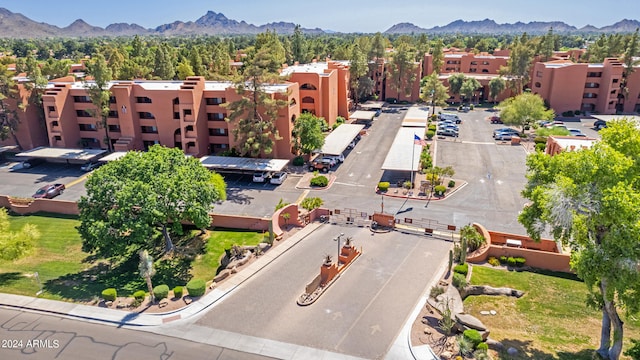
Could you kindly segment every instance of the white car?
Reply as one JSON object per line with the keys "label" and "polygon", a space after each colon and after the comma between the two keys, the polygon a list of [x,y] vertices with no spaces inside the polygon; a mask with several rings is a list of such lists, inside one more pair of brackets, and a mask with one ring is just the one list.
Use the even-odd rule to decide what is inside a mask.
{"label": "white car", "polygon": [[329,158],[333,159],[336,163],[343,163],[345,159],[343,154],[339,154],[341,155],[325,155],[324,158]]}
{"label": "white car", "polygon": [[279,185],[283,183],[286,179],[287,177],[287,173],[285,172],[277,172],[271,177],[270,182],[272,184]]}
{"label": "white car", "polygon": [[88,172],[94,170],[100,166],[101,164],[97,162],[89,162],[83,165],[82,165],[80,169],[85,172]]}
{"label": "white car", "polygon": [[268,173],[266,172],[254,172],[253,177],[253,182],[262,183],[266,181],[268,177]]}

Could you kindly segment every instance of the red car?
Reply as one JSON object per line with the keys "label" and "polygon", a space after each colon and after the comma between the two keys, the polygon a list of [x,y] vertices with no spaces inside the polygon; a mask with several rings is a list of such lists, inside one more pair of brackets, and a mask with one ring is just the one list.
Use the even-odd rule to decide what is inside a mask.
{"label": "red car", "polygon": [[503,124],[503,123],[499,116],[493,116],[491,117],[490,118],[490,122],[493,124]]}
{"label": "red car", "polygon": [[50,199],[62,194],[65,189],[65,185],[63,184],[50,184],[44,186],[37,190],[35,194],[31,197],[36,198],[45,198]]}

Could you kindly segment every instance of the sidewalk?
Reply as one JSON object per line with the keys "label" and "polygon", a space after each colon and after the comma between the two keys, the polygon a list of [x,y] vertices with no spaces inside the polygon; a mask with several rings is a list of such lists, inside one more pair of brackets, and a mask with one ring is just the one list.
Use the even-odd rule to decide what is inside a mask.
{"label": "sidewalk", "polygon": [[196,301],[185,307],[171,312],[163,313],[136,313],[87,305],[76,304],[60,301],[17,295],[0,293],[0,306],[28,311],[43,312],[80,320],[123,326],[140,327],[161,325],[174,321],[191,317],[216,304],[219,300],[249,279],[322,225],[318,223],[311,223],[292,236],[265,253],[256,260]]}

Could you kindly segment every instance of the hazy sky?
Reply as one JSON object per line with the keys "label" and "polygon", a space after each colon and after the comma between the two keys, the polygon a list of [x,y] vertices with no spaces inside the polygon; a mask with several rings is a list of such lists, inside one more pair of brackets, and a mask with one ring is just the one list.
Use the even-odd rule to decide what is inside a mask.
{"label": "hazy sky", "polygon": [[578,28],[588,24],[600,27],[612,24],[625,18],[640,19],[640,0],[491,0],[477,1],[461,0],[455,1],[413,0],[390,1],[374,0],[326,0],[322,1],[288,0],[181,0],[105,0],[0,0],[0,6],[16,13],[20,13],[33,20],[64,27],[78,19],[82,19],[91,25],[105,27],[109,24],[118,22],[135,23],[147,28],[154,28],[159,25],[176,21],[195,21],[209,10],[223,14],[229,18],[258,25],[278,21],[298,23],[307,28],[319,28],[345,32],[382,32],[398,22],[410,22],[418,26],[426,28],[445,25],[458,19],[473,20],[493,19],[498,23],[541,21],[563,21]]}

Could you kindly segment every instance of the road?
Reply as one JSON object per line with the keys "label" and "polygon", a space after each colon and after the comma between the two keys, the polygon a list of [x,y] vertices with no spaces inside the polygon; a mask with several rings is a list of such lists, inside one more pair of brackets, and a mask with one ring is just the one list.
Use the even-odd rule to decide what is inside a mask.
{"label": "road", "polygon": [[[447,254],[452,244],[444,241],[393,232],[373,235],[368,229],[330,225],[324,225],[293,248],[283,257],[274,262],[197,321],[197,325],[263,338],[337,352],[369,359],[374,359],[383,357],[433,277],[448,258]],[[304,307],[297,305],[296,300],[304,291],[306,285],[317,275],[325,255],[333,254],[334,260],[339,244],[333,240],[340,232],[353,237],[355,246],[363,249],[363,253],[314,304]]]}
{"label": "road", "polygon": [[7,309],[1,309],[0,317],[0,359],[28,359],[41,360],[59,359],[126,360],[132,359],[141,360],[176,360],[183,359],[248,360],[271,359],[265,357],[163,335],[60,318],[56,316],[28,313]]}

